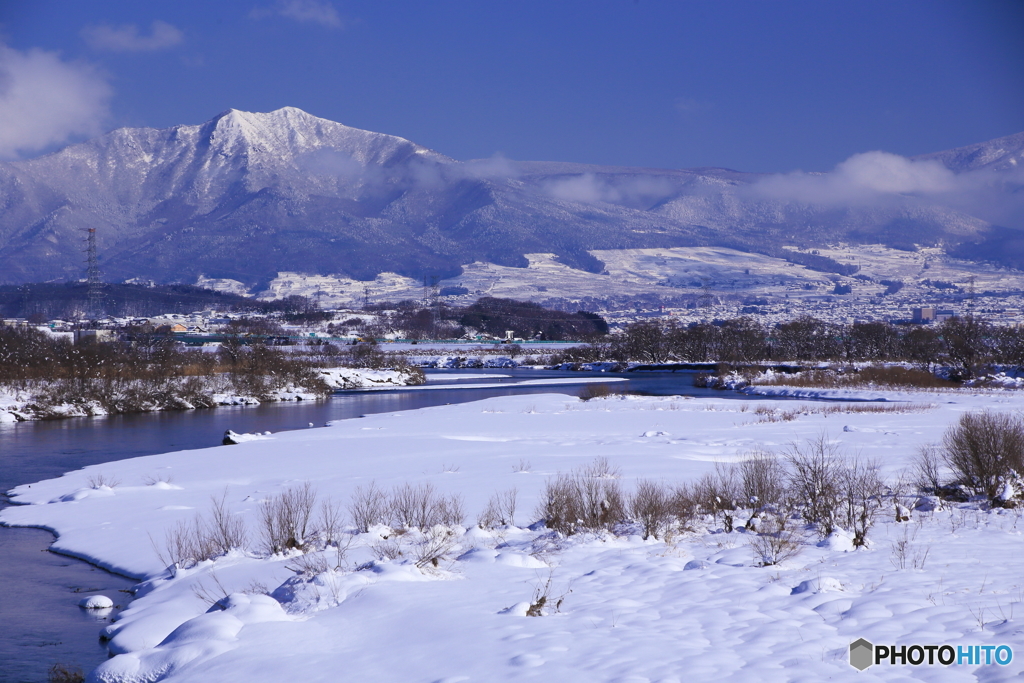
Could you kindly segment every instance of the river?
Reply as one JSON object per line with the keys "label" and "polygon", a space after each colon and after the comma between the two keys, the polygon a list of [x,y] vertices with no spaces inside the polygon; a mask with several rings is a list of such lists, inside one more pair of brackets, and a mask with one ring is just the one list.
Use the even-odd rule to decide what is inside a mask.
{"label": "river", "polygon": [[[0,424],[0,492],[16,486],[54,477],[88,465],[177,450],[218,446],[226,429],[238,432],[277,431],[318,427],[331,420],[357,418],[365,414],[399,411],[521,393],[565,393],[577,396],[584,387],[579,383],[600,376],[626,379],[608,386],[653,395],[708,395],[743,398],[736,394],[692,387],[693,372],[606,374],[503,369],[499,370],[429,371],[426,387],[340,393],[325,401],[272,403],[252,406]],[[0,527],[0,615],[0,683],[35,683],[47,680],[47,671],[55,662],[76,666],[88,672],[107,657],[106,649],[98,640],[99,631],[129,602],[132,581],[46,550],[54,537],[43,530]],[[81,597],[98,594],[109,596],[119,608],[106,615],[91,614],[76,606]],[[525,380],[568,379],[570,384],[522,385]],[[459,388],[467,383],[492,385],[485,388]],[[0,506],[9,504],[3,495]]]}

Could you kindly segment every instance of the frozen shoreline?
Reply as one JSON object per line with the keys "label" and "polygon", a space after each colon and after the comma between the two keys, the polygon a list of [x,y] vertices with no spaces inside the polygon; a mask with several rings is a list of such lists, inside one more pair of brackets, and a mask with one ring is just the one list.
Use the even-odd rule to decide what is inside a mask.
{"label": "frozen shoreline", "polygon": [[[236,446],[163,454],[99,465],[14,490],[15,506],[0,513],[3,523],[50,527],[60,535],[54,548],[147,580],[111,635],[116,657],[98,668],[93,680],[280,680],[282,676],[314,678],[337,670],[362,680],[511,680],[557,676],[568,681],[642,677],[650,680],[743,678],[813,680],[852,674],[844,649],[859,636],[877,642],[947,642],[983,645],[1019,641],[1014,624],[997,616],[1018,605],[1024,543],[1015,511],[979,511],[955,504],[936,512],[915,512],[911,524],[896,524],[887,514],[872,533],[873,547],[850,553],[840,537],[820,546],[809,539],[802,554],[778,567],[755,567],[746,532],[725,533],[707,525],[667,541],[589,534],[562,539],[527,527],[547,477],[602,456],[621,469],[626,489],[638,478],[689,481],[759,445],[776,450],[824,431],[847,451],[881,459],[883,475],[894,478],[921,444],[935,441],[964,410],[1024,408],[1024,398],[1013,392],[950,393],[916,392],[899,396],[931,407],[906,414],[806,413],[781,423],[761,419],[756,402],[721,399],[614,397],[581,401],[562,395],[525,395],[342,421],[327,428],[282,433]],[[272,592],[289,582],[297,558],[237,552],[169,574],[149,541],[210,508],[210,498],[226,492],[229,508],[252,529],[262,501],[304,480],[345,506],[355,488],[373,480],[382,486],[431,483],[439,492],[464,495],[469,527],[458,533],[459,550],[439,568],[423,571],[400,559],[379,561],[372,551],[384,532],[354,536],[343,570],[291,584],[291,599],[240,593],[211,614],[200,594],[239,593],[259,583]],[[493,492],[519,488],[518,526],[486,531],[471,525]],[[550,574],[553,596],[565,598],[559,612],[535,619],[520,616]],[[912,546],[929,553],[923,569],[894,568],[891,546],[909,530]],[[913,676],[938,681],[965,672],[919,666]],[[1008,677],[1021,672],[1022,652],[1011,666],[990,673]],[[860,673],[864,680],[882,680],[886,668]]]}

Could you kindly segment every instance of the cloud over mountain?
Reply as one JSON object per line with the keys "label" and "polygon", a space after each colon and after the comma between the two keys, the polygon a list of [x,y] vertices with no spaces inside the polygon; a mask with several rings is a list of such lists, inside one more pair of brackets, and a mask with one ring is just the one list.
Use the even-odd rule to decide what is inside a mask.
{"label": "cloud over mountain", "polygon": [[107,77],[88,63],[63,60],[59,53],[36,49],[20,51],[0,43],[0,158],[12,158],[21,153],[31,153],[65,141],[74,136],[98,134],[109,113],[108,105],[112,92]]}

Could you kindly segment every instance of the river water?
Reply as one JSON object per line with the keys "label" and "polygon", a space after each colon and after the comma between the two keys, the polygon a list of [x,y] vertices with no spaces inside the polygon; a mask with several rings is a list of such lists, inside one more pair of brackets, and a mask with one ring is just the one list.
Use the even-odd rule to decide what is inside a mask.
{"label": "river water", "polygon": [[[707,395],[742,398],[736,394],[692,387],[693,372],[608,374],[501,369],[476,371],[430,371],[428,387],[446,386],[442,389],[419,388],[339,393],[327,401],[269,403],[264,405],[7,424],[0,425],[0,493],[22,484],[51,478],[88,465],[165,452],[219,445],[226,429],[238,432],[279,431],[320,426],[330,420],[357,418],[365,414],[399,411],[521,393],[581,393],[583,384],[522,385],[522,381],[539,379],[590,380],[596,376],[626,378],[609,386],[652,395]],[[132,580],[108,573],[83,562],[46,551],[54,536],[40,529],[0,528],[0,683],[35,683],[47,680],[47,671],[55,662],[75,666],[88,672],[108,656],[98,639],[99,631],[129,602]],[[105,615],[91,614],[77,607],[80,598],[97,594],[107,595],[119,607]],[[467,384],[498,385],[485,388],[459,388]],[[3,495],[0,506],[8,503]]]}

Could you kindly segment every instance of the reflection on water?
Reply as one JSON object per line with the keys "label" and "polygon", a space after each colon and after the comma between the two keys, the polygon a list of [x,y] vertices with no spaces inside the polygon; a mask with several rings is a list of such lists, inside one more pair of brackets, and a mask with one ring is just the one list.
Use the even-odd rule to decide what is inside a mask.
{"label": "reflection on water", "polygon": [[[179,411],[0,425],[0,492],[25,483],[51,478],[88,465],[151,454],[219,445],[226,429],[242,432],[293,430],[373,413],[400,411],[521,393],[561,393],[579,395],[582,385],[516,386],[522,380],[560,377],[589,378],[594,374],[504,370],[496,371],[430,371],[434,383],[474,381],[481,374],[480,383],[507,385],[483,389],[399,390],[342,393],[324,402],[282,403],[192,411]],[[0,631],[0,683],[45,681],[47,669],[55,662],[69,663],[90,671],[107,656],[97,634],[113,615],[103,616],[76,607],[81,597],[102,592],[119,605],[126,605],[131,582],[81,562],[44,551],[53,539],[47,531],[4,528],[0,530],[0,584],[4,593]],[[616,375],[630,380],[613,384],[615,388],[659,395],[687,394],[737,397],[692,387],[692,372]]]}

